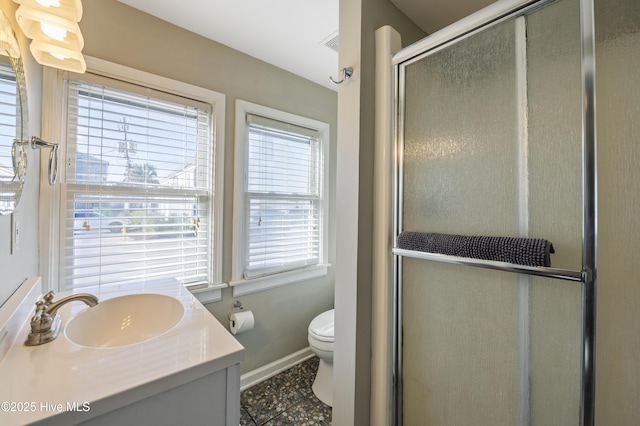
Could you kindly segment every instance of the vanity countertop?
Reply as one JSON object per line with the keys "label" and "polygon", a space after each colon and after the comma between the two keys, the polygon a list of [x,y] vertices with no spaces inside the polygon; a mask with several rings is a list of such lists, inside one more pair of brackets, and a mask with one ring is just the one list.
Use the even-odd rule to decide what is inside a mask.
{"label": "vanity countertop", "polygon": [[[48,424],[74,424],[117,409],[240,363],[244,355],[244,348],[190,292],[180,285],[173,284],[149,289],[142,288],[127,292],[84,289],[80,291],[96,295],[100,301],[130,293],[156,293],[172,296],[182,302],[185,310],[184,316],[175,327],[157,337],[140,343],[114,348],[90,348],[77,345],[65,337],[64,328],[70,319],[83,309],[90,309],[85,304],[76,302],[66,304],[58,311],[62,320],[61,332],[56,340],[39,346],[26,347],[23,343],[30,329],[29,320],[34,311],[33,296],[25,298],[23,304],[31,304],[28,308],[17,309],[15,315],[25,316],[15,337],[0,362],[0,425],[19,425],[42,421]],[[61,292],[55,296],[56,300],[71,294]]]}

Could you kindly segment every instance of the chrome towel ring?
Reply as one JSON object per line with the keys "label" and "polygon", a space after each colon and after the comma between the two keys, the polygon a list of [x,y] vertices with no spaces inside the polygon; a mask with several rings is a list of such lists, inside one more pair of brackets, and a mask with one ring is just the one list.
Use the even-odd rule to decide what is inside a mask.
{"label": "chrome towel ring", "polygon": [[53,185],[56,183],[58,171],[58,150],[59,146],[58,144],[45,141],[37,137],[33,136],[31,139],[31,145],[33,149],[51,148],[49,159],[48,175],[49,184]]}

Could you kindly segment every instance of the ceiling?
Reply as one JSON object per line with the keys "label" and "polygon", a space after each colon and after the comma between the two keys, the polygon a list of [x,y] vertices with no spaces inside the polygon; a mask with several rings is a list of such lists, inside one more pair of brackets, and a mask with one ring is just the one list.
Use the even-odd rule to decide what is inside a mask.
{"label": "ceiling", "polygon": [[[191,0],[169,1],[147,0],[118,0],[123,3],[193,32],[303,77],[333,90],[337,90],[337,86],[330,82],[329,77],[338,78],[338,51],[324,45],[329,41],[334,41],[338,33],[338,18],[339,0]],[[490,4],[494,0],[390,0],[427,33],[432,33]]]}

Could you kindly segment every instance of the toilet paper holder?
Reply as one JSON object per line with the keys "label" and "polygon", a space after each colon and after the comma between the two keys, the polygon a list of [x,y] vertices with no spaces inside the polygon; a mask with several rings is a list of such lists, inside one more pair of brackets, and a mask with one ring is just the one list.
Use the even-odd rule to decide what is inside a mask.
{"label": "toilet paper holder", "polygon": [[233,308],[229,314],[229,329],[231,333],[235,335],[246,332],[246,331],[253,330],[255,322],[255,319],[251,310],[245,309],[241,302],[237,301],[233,304]]}
{"label": "toilet paper holder", "polygon": [[228,317],[229,320],[231,320],[231,316],[233,313],[242,311],[245,309],[241,301],[237,300],[236,300],[233,305],[233,309],[229,312]]}

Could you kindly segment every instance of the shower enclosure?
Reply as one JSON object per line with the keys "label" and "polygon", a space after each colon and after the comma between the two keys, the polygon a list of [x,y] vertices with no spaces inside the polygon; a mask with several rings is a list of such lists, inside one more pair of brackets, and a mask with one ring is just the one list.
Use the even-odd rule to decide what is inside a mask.
{"label": "shower enclosure", "polygon": [[595,309],[595,187],[593,18],[591,0],[524,1],[504,0],[398,53],[393,58],[396,76],[396,179],[395,236],[404,231],[432,232],[452,234],[543,238],[553,243],[552,267],[534,267],[395,249],[396,313],[396,422],[405,425],[593,425],[593,372]]}

